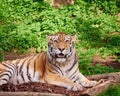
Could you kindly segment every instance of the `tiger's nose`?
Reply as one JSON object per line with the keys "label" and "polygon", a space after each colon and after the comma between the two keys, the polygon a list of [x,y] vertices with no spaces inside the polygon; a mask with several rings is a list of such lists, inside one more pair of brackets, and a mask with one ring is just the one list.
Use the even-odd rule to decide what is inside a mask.
{"label": "tiger's nose", "polygon": [[58,48],[61,52],[65,50],[65,48]]}

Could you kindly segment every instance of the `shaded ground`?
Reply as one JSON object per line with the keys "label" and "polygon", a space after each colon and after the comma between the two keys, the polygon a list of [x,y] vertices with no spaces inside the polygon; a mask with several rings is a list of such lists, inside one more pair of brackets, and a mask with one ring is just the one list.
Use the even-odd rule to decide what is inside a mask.
{"label": "shaded ground", "polygon": [[100,64],[104,66],[109,66],[114,68],[115,69],[120,69],[120,62],[116,61],[116,58],[118,57],[114,56],[109,56],[106,58],[102,58],[99,56],[94,56],[91,61],[92,66],[93,65]]}
{"label": "shaded ground", "polygon": [[12,60],[20,58],[22,58],[32,55],[36,54],[35,53],[35,49],[30,49],[26,52],[28,53],[21,54],[17,54],[15,50],[12,52],[5,52],[4,55],[5,53],[4,60]]}

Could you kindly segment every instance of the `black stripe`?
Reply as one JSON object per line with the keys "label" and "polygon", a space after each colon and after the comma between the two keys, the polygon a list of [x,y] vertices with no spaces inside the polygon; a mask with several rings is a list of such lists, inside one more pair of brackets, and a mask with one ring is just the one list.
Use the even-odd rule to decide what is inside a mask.
{"label": "black stripe", "polygon": [[19,81],[17,77],[17,84],[19,84]]}
{"label": "black stripe", "polygon": [[48,71],[52,73],[56,73],[52,71],[55,71],[53,70],[52,70],[49,68],[48,67]]}
{"label": "black stripe", "polygon": [[74,70],[76,71],[68,78],[71,78],[71,80],[77,76],[75,75],[77,71],[78,73],[78,69]]}
{"label": "black stripe", "polygon": [[[3,64],[5,67],[9,68],[11,70],[10,72],[9,70],[3,72],[9,72],[11,74],[11,76],[15,74],[15,70],[10,67],[9,66],[11,66],[10,63],[9,66],[5,64]],[[13,71],[11,72],[11,71]],[[13,72],[13,73],[12,73]]]}
{"label": "black stripe", "polygon": [[16,73],[17,76],[17,78],[19,74],[18,73],[19,69],[18,71],[18,65],[16,68],[17,75]]}
{"label": "black stripe", "polygon": [[[11,66],[10,69],[11,69],[14,75],[16,73],[16,65],[13,64],[13,63],[11,63],[9,64],[9,63],[7,63],[10,66]],[[12,67],[12,68],[11,67]]]}
{"label": "black stripe", "polygon": [[[29,73],[30,60],[34,58],[34,57],[37,55],[33,56],[30,58],[29,59],[27,63],[27,76],[29,80],[30,81],[31,81],[31,77]],[[36,59],[35,60],[36,62]],[[35,65],[35,64],[34,63],[34,65]],[[34,69],[34,71],[35,71],[35,70]]]}
{"label": "black stripe", "polygon": [[46,58],[47,54],[43,53],[43,59],[42,60],[44,65],[46,65]]}
{"label": "black stripe", "polygon": [[68,72],[72,70],[76,64],[77,63],[73,63],[73,65],[65,72]]}
{"label": "black stripe", "polygon": [[8,71],[4,71],[6,72],[4,73],[9,72],[11,76],[14,75],[10,72],[12,71],[6,70]]}
{"label": "black stripe", "polygon": [[[43,55],[44,55],[43,59],[41,60],[43,60],[43,64],[46,65],[46,60],[47,54],[44,53]],[[52,73],[55,73],[49,68],[51,67],[48,67],[48,71]],[[47,71],[46,72],[48,75]]]}
{"label": "black stripe", "polygon": [[[46,52],[41,53],[44,54],[41,56],[43,56],[42,60],[43,64],[44,65],[42,71],[43,69],[43,72],[41,76],[42,78],[44,76],[46,68],[45,70],[45,68],[47,59],[46,61],[47,57],[47,56]],[[47,71],[46,70],[46,72],[47,72]]]}
{"label": "black stripe", "polygon": [[18,72],[18,67],[17,65],[16,70],[17,74],[16,72],[17,78],[17,84],[19,84],[18,75],[19,75]]}
{"label": "black stripe", "polygon": [[29,66],[30,62],[28,62],[27,67],[27,76],[29,80],[30,82],[31,80],[31,78],[29,72]]}
{"label": "black stripe", "polygon": [[[59,71],[54,69],[55,70],[51,70],[50,68],[48,68],[49,72],[54,73],[56,73],[53,71],[55,71],[60,74],[60,72]],[[63,73],[63,75],[64,75],[64,74]]]}
{"label": "black stripe", "polygon": [[34,56],[32,56],[28,58],[29,60],[27,62],[27,76],[29,80],[30,82],[31,80],[31,78],[29,73],[29,69],[30,61]]}
{"label": "black stripe", "polygon": [[10,66],[15,69],[16,68],[15,64],[11,63],[6,63],[10,65],[8,66]]}
{"label": "black stripe", "polygon": [[[49,61],[49,59],[48,59],[49,64],[51,64],[52,66],[55,66],[57,68],[55,71],[58,72],[59,74],[62,74],[62,76],[64,76],[64,74],[63,74],[62,70],[59,68],[59,66],[57,66],[56,64],[52,64],[51,61]],[[59,69],[57,70],[57,69]],[[60,70],[58,71],[58,70]],[[60,71],[60,72],[59,72]]]}
{"label": "black stripe", "polygon": [[[62,75],[63,77],[64,75],[62,71],[57,65],[53,64],[51,64],[58,68]],[[57,69],[56,71],[58,72]]]}
{"label": "black stripe", "polygon": [[4,73],[0,75],[0,79],[1,78],[6,75],[7,76],[9,77],[9,81],[11,77],[8,75],[10,74]]}
{"label": "black stripe", "polygon": [[[26,61],[27,61],[27,67],[31,59],[31,58],[33,58],[33,56],[31,58],[30,57],[25,58],[25,59],[22,64],[20,68],[19,73],[21,74],[21,77],[22,77],[23,81],[25,82],[25,78],[24,78],[24,75],[22,69]],[[27,69],[27,76],[28,76],[28,72],[30,71]],[[29,60],[28,59],[29,59]],[[28,61],[27,60],[28,60]]]}
{"label": "black stripe", "polygon": [[6,63],[2,63],[2,65],[10,69],[14,72],[14,70],[10,67],[8,66],[11,64],[6,65]]}
{"label": "black stripe", "polygon": [[7,84],[8,80],[4,78],[5,79],[1,79],[0,81],[4,80],[4,82],[5,80]]}
{"label": "black stripe", "polygon": [[17,73],[16,72],[16,65],[14,64],[10,64],[10,65],[13,69],[13,74]]}
{"label": "black stripe", "polygon": [[11,67],[12,65],[14,70],[13,73],[14,75],[16,72],[16,70],[17,66],[15,64],[11,64]]}
{"label": "black stripe", "polygon": [[72,75],[70,79],[73,80],[76,76],[75,74],[72,78]]}
{"label": "black stripe", "polygon": [[25,63],[25,61],[29,58],[26,58],[23,62],[21,66],[20,67],[19,73],[23,72],[22,71],[23,66]]}
{"label": "black stripe", "polygon": [[66,71],[68,72],[73,69],[76,64],[77,64],[78,60],[76,53],[75,55],[75,59],[73,65]]}
{"label": "black stripe", "polygon": [[80,83],[80,79],[79,76],[77,76],[74,81],[75,82],[79,81]]}
{"label": "black stripe", "polygon": [[23,77],[23,72],[21,72],[21,76],[24,82],[25,82],[24,75]]}
{"label": "black stripe", "polygon": [[32,82],[30,74],[27,75],[30,82],[31,80]]}
{"label": "black stripe", "polygon": [[34,61],[34,68],[33,77],[35,77],[36,67],[36,58]]}

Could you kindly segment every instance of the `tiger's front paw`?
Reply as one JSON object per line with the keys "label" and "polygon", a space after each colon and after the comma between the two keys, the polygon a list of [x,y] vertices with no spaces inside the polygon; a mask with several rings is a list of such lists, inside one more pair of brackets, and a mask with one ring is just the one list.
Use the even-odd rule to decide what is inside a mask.
{"label": "tiger's front paw", "polygon": [[76,83],[72,86],[70,87],[72,88],[67,88],[74,91],[79,91],[77,90],[82,91],[83,90],[83,86],[79,85],[81,84],[76,84]]}
{"label": "tiger's front paw", "polygon": [[97,85],[99,83],[96,81],[90,81],[90,87]]}
{"label": "tiger's front paw", "polygon": [[92,87],[98,84],[98,82],[96,81],[88,81],[84,83],[83,86],[86,87]]}

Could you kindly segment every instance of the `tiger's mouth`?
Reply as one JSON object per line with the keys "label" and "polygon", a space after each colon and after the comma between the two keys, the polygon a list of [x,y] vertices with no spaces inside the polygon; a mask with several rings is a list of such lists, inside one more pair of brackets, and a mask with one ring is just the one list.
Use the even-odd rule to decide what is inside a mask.
{"label": "tiger's mouth", "polygon": [[56,57],[59,58],[65,58],[66,56],[62,53],[58,54],[56,54]]}

